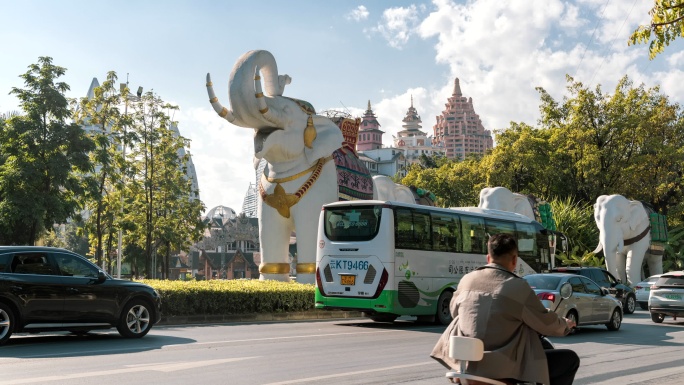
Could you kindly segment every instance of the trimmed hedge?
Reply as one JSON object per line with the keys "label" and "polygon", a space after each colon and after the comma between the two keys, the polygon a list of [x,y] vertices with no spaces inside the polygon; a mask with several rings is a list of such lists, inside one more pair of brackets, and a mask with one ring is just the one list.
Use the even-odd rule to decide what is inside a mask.
{"label": "trimmed hedge", "polygon": [[265,280],[244,280],[178,281],[160,280],[142,280],[138,281],[155,288],[161,297],[162,307],[162,313],[166,316],[211,315],[224,315],[258,313],[271,313],[296,312],[314,310],[314,289],[315,285],[292,282],[284,282]]}

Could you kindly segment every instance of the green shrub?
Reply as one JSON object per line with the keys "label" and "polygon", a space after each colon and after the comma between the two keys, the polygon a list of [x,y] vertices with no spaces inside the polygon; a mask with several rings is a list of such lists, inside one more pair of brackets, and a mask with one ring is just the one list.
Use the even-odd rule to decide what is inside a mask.
{"label": "green shrub", "polygon": [[141,282],[151,286],[159,292],[162,302],[162,313],[166,316],[211,315],[225,315],[238,314],[294,312],[314,310],[314,285],[291,282],[284,282],[264,280],[224,280],[190,281],[148,280],[141,280]]}

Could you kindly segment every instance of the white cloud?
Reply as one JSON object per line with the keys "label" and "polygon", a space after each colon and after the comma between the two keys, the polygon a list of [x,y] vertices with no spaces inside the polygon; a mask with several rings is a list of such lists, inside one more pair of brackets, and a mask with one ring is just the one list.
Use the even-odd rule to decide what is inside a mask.
{"label": "white cloud", "polygon": [[365,6],[361,5],[355,9],[348,13],[345,17],[346,19],[351,20],[358,22],[367,19],[369,15],[369,12]]}
{"label": "white cloud", "polygon": [[383,12],[382,19],[378,26],[372,29],[375,32],[379,33],[388,41],[389,45],[395,48],[401,49],[403,45],[407,43],[410,37],[414,33],[419,21],[419,13],[418,9],[414,4],[406,8],[402,7],[391,8],[387,9]]}
{"label": "white cloud", "polygon": [[684,51],[680,51],[680,52],[674,54],[667,58],[667,61],[670,66],[674,68],[681,68],[684,64]]}
{"label": "white cloud", "polygon": [[[557,0],[514,0],[503,2],[496,0],[483,0],[458,4],[448,0],[434,0],[435,9],[422,21],[416,30],[423,39],[436,39],[436,61],[450,66],[451,83],[455,77],[460,78],[464,94],[473,98],[475,108],[487,129],[493,130],[508,127],[509,121],[523,121],[530,124],[536,124],[538,117],[539,94],[534,87],[544,87],[554,98],[561,99],[566,87],[565,75],[569,74],[585,84],[601,83],[604,90],[612,89],[623,73],[635,74],[628,71],[638,57],[643,57],[643,50],[611,49],[612,36],[616,36],[626,46],[627,33],[635,27],[638,13],[644,11],[636,8],[620,10],[618,5],[608,7],[603,25],[596,32],[602,36],[589,44],[595,22],[589,22],[588,16],[594,15],[602,9],[604,2],[585,2],[580,10],[576,5]],[[446,95],[441,97],[440,102],[446,101]]]}
{"label": "white cloud", "polygon": [[226,205],[237,212],[241,212],[243,200],[250,183],[255,181],[255,177],[253,165],[253,150],[251,145],[240,145],[247,143],[252,144],[253,129],[234,126],[221,118],[210,108],[193,108],[176,114],[181,135],[191,140],[190,149],[198,178],[200,193],[200,198],[207,206],[207,211],[217,205]]}

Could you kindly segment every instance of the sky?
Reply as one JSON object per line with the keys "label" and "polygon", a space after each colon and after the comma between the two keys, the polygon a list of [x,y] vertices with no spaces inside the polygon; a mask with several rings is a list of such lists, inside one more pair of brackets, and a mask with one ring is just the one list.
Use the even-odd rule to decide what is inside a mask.
{"label": "sky", "polygon": [[637,85],[657,87],[674,102],[684,103],[684,40],[677,41],[653,60],[648,59],[648,45],[627,46],[628,37],[637,26],[649,23],[650,0],[499,0],[369,1],[343,0],[178,1],[0,0],[0,113],[19,110],[18,99],[8,94],[13,87],[24,87],[20,75],[41,56],[53,57],[53,63],[68,69],[61,79],[71,87],[66,97],[84,98],[94,77],[102,82],[111,70],[134,91],[138,86],[181,108],[173,114],[182,136],[188,138],[205,211],[222,204],[239,213],[250,182],[254,182],[252,129],[234,126],[216,115],[209,103],[205,86],[206,73],[211,73],[215,92],[224,105],[228,105],[228,77],[238,57],[255,48],[269,51],[276,57],[279,73],[293,77],[284,95],[308,101],[319,111],[339,108],[361,118],[369,101],[385,133],[383,143],[390,146],[412,101],[421,116],[423,128],[429,135],[453,90],[454,78],[459,78],[463,96],[470,97],[486,129],[494,131],[508,128],[511,121],[537,125],[540,97],[535,87],[542,87],[559,102],[566,94],[566,74],[589,86],[610,93],[625,74]]}

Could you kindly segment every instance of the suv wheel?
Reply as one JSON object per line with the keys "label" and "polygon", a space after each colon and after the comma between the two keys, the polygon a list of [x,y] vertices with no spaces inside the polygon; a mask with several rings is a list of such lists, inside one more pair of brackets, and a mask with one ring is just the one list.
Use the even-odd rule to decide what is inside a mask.
{"label": "suv wheel", "polygon": [[664,321],[665,315],[666,314],[658,313],[651,313],[651,317],[653,322],[657,323],[661,323]]}
{"label": "suv wheel", "polygon": [[119,323],[117,327],[118,332],[125,338],[140,338],[146,335],[152,327],[152,313],[147,302],[139,299],[133,299],[126,304],[121,315]]}
{"label": "suv wheel", "polygon": [[4,303],[0,303],[0,346],[6,343],[10,337],[13,331],[15,317],[13,311],[9,306]]}
{"label": "suv wheel", "polygon": [[623,312],[626,314],[633,314],[636,308],[636,299],[634,295],[630,294],[628,294],[625,300],[624,305]]}

